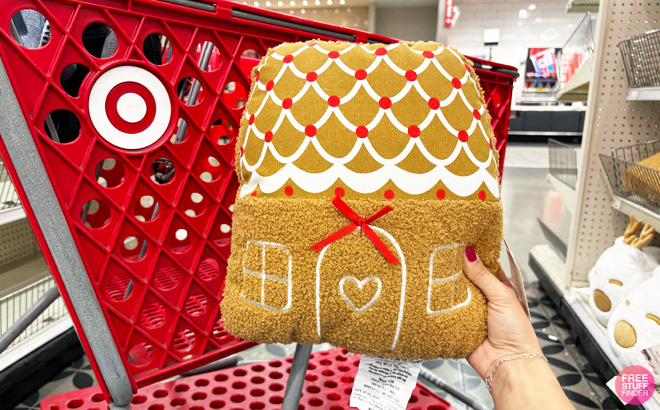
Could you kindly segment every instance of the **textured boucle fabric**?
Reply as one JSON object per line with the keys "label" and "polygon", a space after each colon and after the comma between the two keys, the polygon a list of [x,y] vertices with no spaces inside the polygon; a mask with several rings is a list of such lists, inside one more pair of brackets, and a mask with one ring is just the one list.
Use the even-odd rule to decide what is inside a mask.
{"label": "textured boucle fabric", "polygon": [[[422,359],[467,357],[486,337],[486,300],[461,270],[465,246],[472,245],[489,270],[497,272],[502,229],[502,212],[492,129],[482,90],[468,60],[453,49],[435,43],[357,44],[338,42],[286,43],[271,50],[253,72],[253,82],[236,145],[236,169],[240,184],[232,225],[232,244],[221,308],[226,329],[239,338],[260,343],[326,343],[375,356]],[[336,234],[353,223],[344,236]]]}
{"label": "textured boucle fabric", "polygon": [[[493,272],[499,271],[498,260],[502,230],[501,203],[482,203],[467,201],[345,200],[359,215],[372,215],[388,201],[395,209],[373,223],[395,238],[405,258],[406,276],[401,329],[396,345],[392,351],[401,304],[402,264],[389,264],[364,234],[357,230],[330,245],[317,272],[319,254],[308,247],[347,224],[346,219],[329,201],[314,199],[283,199],[248,197],[239,199],[235,206],[232,245],[222,309],[225,326],[234,336],[261,343],[313,343],[328,342],[355,352],[381,356],[429,359],[440,357],[465,357],[482,342],[486,334],[486,308],[483,294],[461,273],[464,245],[453,248],[453,244],[472,244],[486,266]],[[374,275],[380,279],[382,288],[378,299],[360,314],[341,296],[339,284],[343,277],[352,277],[359,281]],[[366,282],[361,290],[355,280],[344,281],[345,295],[358,309],[370,301],[378,289],[375,283]],[[452,310],[443,314],[428,314],[429,279],[432,253],[443,245],[449,246],[436,252],[433,259],[433,279],[443,279],[459,273],[457,280],[432,285],[430,311]],[[287,295],[287,283],[275,279],[287,278],[288,263],[287,252],[291,255],[291,299]],[[316,284],[319,279],[320,338],[317,331]],[[247,244],[256,238],[285,248]],[[264,267],[269,276],[264,281],[246,270],[261,272]],[[466,300],[468,288],[472,301],[466,306],[450,310]],[[396,249],[383,235],[379,235],[394,253]],[[277,311],[287,305],[291,306],[285,311]]]}

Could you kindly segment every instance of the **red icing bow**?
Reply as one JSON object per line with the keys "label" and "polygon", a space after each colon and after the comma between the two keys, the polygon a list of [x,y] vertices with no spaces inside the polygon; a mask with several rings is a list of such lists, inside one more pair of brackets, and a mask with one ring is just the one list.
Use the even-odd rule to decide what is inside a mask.
{"label": "red icing bow", "polygon": [[360,228],[391,264],[398,264],[399,260],[394,255],[371,228],[368,224],[393,210],[392,206],[388,205],[367,219],[362,218],[345,203],[341,198],[337,196],[332,200],[332,204],[348,218],[353,222],[348,225],[315,244],[310,247],[312,250],[319,251],[331,243],[345,236],[356,229]]}

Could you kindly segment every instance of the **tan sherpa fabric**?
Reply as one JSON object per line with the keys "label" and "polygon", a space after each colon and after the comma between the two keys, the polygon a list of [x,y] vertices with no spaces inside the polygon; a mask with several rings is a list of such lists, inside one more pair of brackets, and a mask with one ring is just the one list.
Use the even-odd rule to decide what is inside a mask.
{"label": "tan sherpa fabric", "polygon": [[[389,264],[364,234],[357,230],[330,245],[324,255],[317,273],[319,254],[308,247],[347,224],[347,220],[329,201],[314,199],[297,199],[260,198],[249,196],[238,200],[234,209],[232,248],[222,308],[224,324],[233,335],[248,340],[263,343],[315,343],[328,342],[355,352],[381,356],[431,359],[439,357],[465,357],[482,342],[486,334],[486,309],[483,295],[461,272],[465,246],[454,244],[471,244],[490,271],[497,272],[502,224],[501,203],[468,201],[426,201],[392,200],[393,211],[372,223],[395,238],[405,259],[399,264]],[[371,215],[384,206],[382,200],[345,200],[359,215]],[[380,278],[382,288],[379,296],[371,306],[358,313],[375,295],[377,284],[367,280],[360,291],[358,282],[371,276]],[[452,310],[446,313],[428,314],[431,256],[434,252],[433,280],[447,280],[432,285],[430,309],[434,312]],[[277,311],[287,306],[288,255],[292,256],[290,307],[284,312]],[[316,285],[317,277],[319,281],[320,325],[321,337],[317,336]],[[406,268],[404,302],[401,310],[402,263]],[[399,337],[393,350],[398,318],[402,313],[402,319]],[[469,288],[472,302],[463,308],[450,309],[466,301]],[[340,283],[344,277],[352,277],[343,283],[346,300],[340,295]],[[388,247],[398,256],[392,243],[379,234]],[[255,273],[264,272],[269,276],[263,280]],[[459,273],[456,281],[446,279]]]}
{"label": "tan sherpa fabric", "polygon": [[[502,233],[502,215],[497,178],[497,154],[492,148],[492,130],[481,87],[468,61],[455,50],[433,43],[369,44],[312,42],[282,45],[270,51],[253,72],[253,83],[237,142],[236,169],[241,182],[232,225],[232,253],[229,261],[222,310],[225,327],[238,338],[263,343],[330,343],[361,354],[416,359],[468,356],[486,336],[486,307],[483,295],[461,272],[465,247],[471,244],[489,269],[496,273]],[[340,238],[332,235],[354,222],[351,232]],[[337,197],[350,209],[340,211]],[[365,220],[388,206],[377,219]]]}

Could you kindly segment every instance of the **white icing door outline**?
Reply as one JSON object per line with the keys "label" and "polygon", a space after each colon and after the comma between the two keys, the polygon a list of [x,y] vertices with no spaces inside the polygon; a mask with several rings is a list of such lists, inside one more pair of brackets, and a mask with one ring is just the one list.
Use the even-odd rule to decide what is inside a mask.
{"label": "white icing door outline", "polygon": [[[399,311],[396,329],[392,345],[390,349],[391,351],[395,349],[401,330],[403,319],[405,300],[405,296],[407,272],[405,258],[403,253],[398,243],[391,234],[382,229],[371,225],[367,225],[370,227],[376,232],[383,235],[394,245],[395,249],[399,256],[399,260],[401,264],[402,271],[401,292]],[[322,262],[326,251],[333,244],[331,243],[324,247],[321,251],[317,260],[316,273],[316,311],[317,333],[318,337],[321,338],[320,298],[320,274]],[[374,298],[369,304],[361,309],[363,310],[370,306],[378,298]]]}
{"label": "white icing door outline", "polygon": [[[456,281],[463,273],[462,269],[458,272],[448,277],[437,279],[433,279],[433,274],[434,258],[438,251],[448,249],[454,249],[454,265],[455,267],[458,257],[458,248],[467,246],[465,244],[459,243],[452,245],[442,245],[435,248],[430,257],[429,282],[427,294],[427,313],[433,315],[441,315],[458,309],[468,305],[471,301],[471,291],[468,285],[467,290],[467,296],[466,300],[455,305],[454,304],[454,299],[456,291]],[[452,305],[448,308],[440,310],[432,310],[431,306],[432,288],[434,284],[449,282],[450,280],[452,283]]]}
{"label": "white icing door outline", "polygon": [[[292,269],[292,257],[290,252],[284,245],[277,243],[253,240],[248,240],[246,246],[245,252],[247,252],[251,244],[261,246],[262,259],[261,270],[260,272],[256,272],[245,267],[245,265],[242,266],[243,274],[247,274],[261,278],[261,297],[259,302],[251,300],[245,297],[242,289],[240,295],[243,300],[259,307],[278,312],[284,312],[290,308],[292,301],[292,285],[291,281]],[[283,250],[287,253],[288,259],[288,270],[287,279],[276,277],[266,273],[266,247],[275,247]],[[266,279],[287,284],[287,304],[282,308],[277,308],[264,304],[265,294],[265,283]]]}

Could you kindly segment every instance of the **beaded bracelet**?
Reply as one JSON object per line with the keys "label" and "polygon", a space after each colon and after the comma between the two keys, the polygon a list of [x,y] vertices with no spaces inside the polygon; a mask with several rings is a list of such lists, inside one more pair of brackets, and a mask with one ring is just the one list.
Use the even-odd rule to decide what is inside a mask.
{"label": "beaded bracelet", "polygon": [[489,376],[487,376],[484,380],[486,384],[488,391],[492,394],[491,388],[492,386],[493,378],[496,372],[500,365],[506,362],[521,359],[530,359],[539,358],[543,359],[547,362],[547,358],[542,354],[522,354],[524,355],[511,356],[500,359],[496,364]]}

